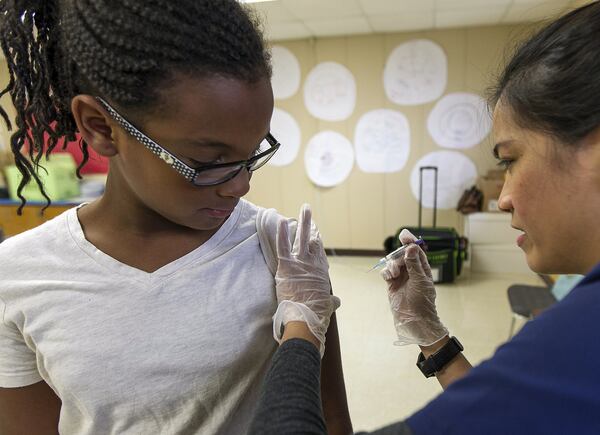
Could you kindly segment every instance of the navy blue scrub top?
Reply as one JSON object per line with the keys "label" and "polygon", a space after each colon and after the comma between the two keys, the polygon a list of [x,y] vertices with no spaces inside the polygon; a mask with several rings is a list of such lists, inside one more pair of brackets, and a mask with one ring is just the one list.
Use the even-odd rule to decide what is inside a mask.
{"label": "navy blue scrub top", "polygon": [[466,377],[454,383],[443,393],[406,421],[415,435],[440,434],[483,434],[487,435],[528,434],[600,434],[600,263],[561,301],[525,325],[511,341],[499,347],[492,359],[488,360],[473,368]]}

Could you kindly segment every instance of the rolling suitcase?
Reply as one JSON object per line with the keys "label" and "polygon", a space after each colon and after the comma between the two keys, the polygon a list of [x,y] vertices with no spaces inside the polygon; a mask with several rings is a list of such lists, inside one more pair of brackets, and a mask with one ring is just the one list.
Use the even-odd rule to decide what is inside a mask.
{"label": "rolling suitcase", "polygon": [[[432,271],[433,281],[436,283],[452,283],[461,272],[463,259],[466,259],[466,239],[461,237],[454,228],[448,227],[436,227],[437,206],[438,168],[434,166],[425,166],[419,168],[419,202],[418,223],[418,227],[403,227],[398,230],[393,240],[392,251],[400,246],[398,237],[399,233],[405,228],[412,232],[415,236],[420,237],[426,242],[426,254]],[[433,216],[433,226],[427,227],[422,225],[422,204],[423,172],[429,170],[434,171],[434,193]]]}

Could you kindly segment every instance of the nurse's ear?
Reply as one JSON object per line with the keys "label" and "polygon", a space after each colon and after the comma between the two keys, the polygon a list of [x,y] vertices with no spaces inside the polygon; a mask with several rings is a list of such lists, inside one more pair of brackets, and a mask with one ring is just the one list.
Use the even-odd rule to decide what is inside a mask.
{"label": "nurse's ear", "polygon": [[600,188],[600,124],[582,140],[580,145],[578,146],[577,157],[578,162],[585,171],[591,173],[595,178],[596,185]]}
{"label": "nurse's ear", "polygon": [[106,157],[111,157],[118,154],[118,150],[113,139],[113,125],[112,120],[108,114],[94,97],[90,95],[76,95],[71,102],[71,110],[78,128],[78,130],[85,142],[90,146],[100,155]]}

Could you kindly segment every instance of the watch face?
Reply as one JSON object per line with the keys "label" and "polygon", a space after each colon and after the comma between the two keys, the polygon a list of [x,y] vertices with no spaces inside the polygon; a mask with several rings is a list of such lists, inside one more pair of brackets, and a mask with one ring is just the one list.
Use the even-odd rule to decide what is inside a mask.
{"label": "watch face", "polygon": [[417,366],[426,377],[431,377],[440,371],[460,353],[464,349],[459,340],[455,337],[451,337],[449,341],[436,352],[427,358],[424,357],[423,353],[420,353],[417,362]]}
{"label": "watch face", "polygon": [[451,336],[451,340],[453,340],[458,346],[461,351],[465,350],[464,349],[463,345],[460,342],[457,338],[453,336],[452,338]]}
{"label": "watch face", "polygon": [[435,376],[435,371],[433,367],[432,366],[432,362],[431,357],[426,359],[423,354],[422,352],[421,352],[418,357],[417,363],[416,365],[426,378],[432,377]]}

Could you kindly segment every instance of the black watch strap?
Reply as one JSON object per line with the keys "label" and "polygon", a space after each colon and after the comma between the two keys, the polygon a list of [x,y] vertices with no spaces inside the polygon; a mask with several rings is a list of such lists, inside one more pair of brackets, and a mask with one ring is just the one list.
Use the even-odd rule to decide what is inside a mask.
{"label": "black watch strap", "polygon": [[426,359],[421,351],[419,355],[417,362],[418,367],[427,378],[432,377],[438,372],[440,371],[460,353],[465,349],[456,337],[450,337],[449,341],[437,351]]}

